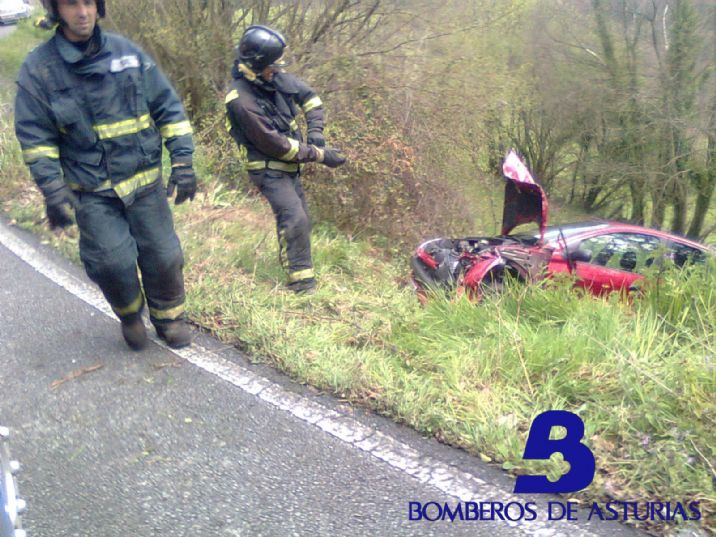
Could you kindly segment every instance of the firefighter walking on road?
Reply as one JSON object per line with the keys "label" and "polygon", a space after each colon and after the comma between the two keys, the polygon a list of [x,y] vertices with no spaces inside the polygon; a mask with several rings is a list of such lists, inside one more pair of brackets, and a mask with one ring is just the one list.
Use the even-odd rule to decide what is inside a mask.
{"label": "firefighter walking on road", "polygon": [[[343,164],[346,158],[335,148],[326,147],[323,134],[324,120],[322,101],[304,81],[292,75],[281,71],[281,59],[287,42],[280,33],[268,27],[255,25],[248,28],[242,37],[236,51],[236,59],[232,73],[233,79],[226,101],[230,132],[238,144],[246,147],[248,159],[247,166],[252,183],[256,185],[269,202],[276,218],[279,243],[279,254],[282,261],[285,251],[288,276],[288,288],[298,293],[312,292],[316,285],[311,255],[310,235],[311,227],[309,214],[300,178],[300,162],[318,162],[333,168]],[[299,110],[304,112],[308,129],[307,143],[303,143],[303,137],[296,121]]]}
{"label": "firefighter walking on road", "polygon": [[[174,348],[191,344],[191,332],[184,319],[183,255],[166,198],[176,192],[176,205],[194,197],[197,186],[192,164],[192,129],[176,93],[155,63],[137,46],[123,37],[103,31],[96,21],[105,15],[105,0],[43,0],[49,18],[59,24],[53,37],[28,54],[19,74],[15,111],[15,128],[25,161],[45,199],[47,218],[52,229],[72,225],[71,206],[80,231],[80,255],[89,278],[96,282],[121,322],[123,338],[134,351],[145,347],[148,338],[141,316],[146,296],[151,320],[161,338]],[[171,173],[166,191],[161,180],[162,138],[171,158]],[[136,269],[141,271],[143,290]]]}

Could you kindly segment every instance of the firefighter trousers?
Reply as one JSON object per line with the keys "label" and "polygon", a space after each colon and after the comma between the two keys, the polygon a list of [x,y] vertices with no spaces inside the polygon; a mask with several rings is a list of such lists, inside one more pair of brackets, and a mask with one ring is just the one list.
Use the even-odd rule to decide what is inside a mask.
{"label": "firefighter trousers", "polygon": [[[279,244],[279,254],[282,262],[288,273],[288,281],[289,285],[314,278],[310,244],[311,222],[300,178],[300,173],[291,173],[267,169],[257,172],[250,172],[251,179],[268,201],[271,206],[276,219]],[[283,259],[283,251],[286,255],[286,264]]]}
{"label": "firefighter trousers", "polygon": [[[98,285],[114,311],[120,319],[129,319],[141,312],[144,302],[142,287],[149,307],[150,317],[154,324],[164,324],[184,317],[183,255],[179,241],[174,229],[172,216],[161,180],[140,193],[130,205],[125,206],[119,198],[90,193],[77,193],[80,202],[76,212],[76,218],[80,232],[80,256],[89,277]],[[141,272],[142,283],[141,287],[137,269]]]}

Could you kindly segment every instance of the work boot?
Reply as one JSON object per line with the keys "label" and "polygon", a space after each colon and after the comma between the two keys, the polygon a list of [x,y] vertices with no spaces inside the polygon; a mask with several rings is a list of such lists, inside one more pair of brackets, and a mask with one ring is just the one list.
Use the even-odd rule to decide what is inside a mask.
{"label": "work boot", "polygon": [[173,321],[160,323],[156,323],[155,326],[158,336],[167,343],[168,346],[172,348],[180,348],[185,347],[191,344],[192,337],[190,329],[186,322],[181,319]]}
{"label": "work boot", "polygon": [[121,324],[122,334],[127,345],[134,351],[140,351],[147,345],[147,334],[141,315],[133,315],[132,317],[121,320]]}
{"label": "work boot", "polygon": [[295,282],[293,282],[288,284],[288,288],[295,293],[303,295],[315,294],[317,284],[315,278],[309,278]]}

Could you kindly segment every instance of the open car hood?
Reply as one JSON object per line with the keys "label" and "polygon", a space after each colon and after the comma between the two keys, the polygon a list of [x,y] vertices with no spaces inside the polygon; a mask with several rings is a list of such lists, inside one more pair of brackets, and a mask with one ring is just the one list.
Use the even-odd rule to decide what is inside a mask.
{"label": "open car hood", "polygon": [[503,164],[503,174],[507,180],[506,184],[503,211],[502,234],[507,235],[518,225],[534,222],[538,224],[540,231],[540,243],[543,242],[545,228],[547,224],[548,204],[546,195],[541,187],[533,178],[525,165],[513,150],[508,153]]}

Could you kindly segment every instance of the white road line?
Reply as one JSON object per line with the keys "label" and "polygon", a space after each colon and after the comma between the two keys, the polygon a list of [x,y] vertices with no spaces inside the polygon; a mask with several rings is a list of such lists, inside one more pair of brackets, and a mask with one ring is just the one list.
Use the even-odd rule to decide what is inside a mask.
{"label": "white road line", "polygon": [[[462,501],[525,502],[522,498],[496,487],[469,473],[425,455],[410,446],[311,400],[284,389],[277,384],[215,354],[195,344],[186,349],[170,349],[161,341],[155,338],[155,342],[189,362],[278,408],[369,454],[418,480]],[[118,322],[116,317],[98,289],[57,266],[37,249],[19,238],[0,221],[0,243],[37,271],[75,296]],[[559,535],[558,531],[586,537],[597,537],[594,533],[570,524],[556,525],[557,531],[545,520],[539,518],[534,521],[500,522],[525,535]]]}

